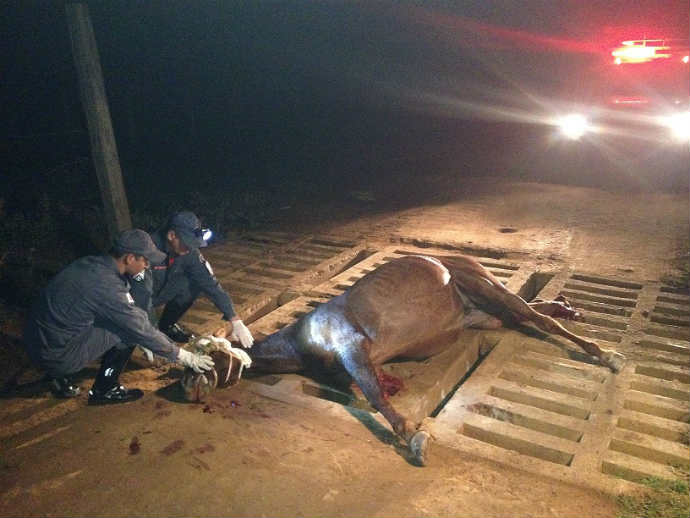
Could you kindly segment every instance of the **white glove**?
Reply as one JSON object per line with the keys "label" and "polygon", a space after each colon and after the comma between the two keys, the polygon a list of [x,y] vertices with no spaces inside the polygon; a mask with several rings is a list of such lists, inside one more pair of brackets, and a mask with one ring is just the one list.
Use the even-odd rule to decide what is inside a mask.
{"label": "white glove", "polygon": [[183,366],[192,368],[195,372],[201,373],[213,369],[214,363],[211,357],[206,355],[196,354],[181,348],[179,350],[178,362],[182,364]]}
{"label": "white glove", "polygon": [[243,347],[247,348],[251,348],[254,342],[253,336],[242,320],[233,320],[232,323],[233,327],[233,331],[230,337],[230,341],[239,341]]}
{"label": "white glove", "polygon": [[151,350],[142,346],[138,346],[142,351],[145,355],[150,364],[154,362],[154,356]]}

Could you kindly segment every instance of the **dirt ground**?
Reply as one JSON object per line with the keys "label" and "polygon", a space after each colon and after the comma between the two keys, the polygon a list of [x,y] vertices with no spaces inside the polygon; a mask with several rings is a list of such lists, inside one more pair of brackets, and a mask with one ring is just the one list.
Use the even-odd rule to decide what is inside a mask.
{"label": "dirt ground", "polygon": [[[181,402],[176,383],[180,369],[150,368],[136,360],[121,381],[145,389],[145,398],[132,404],[107,407],[87,407],[84,399],[58,403],[39,388],[3,396],[0,407],[0,515],[5,516],[453,516],[575,516],[610,517],[618,514],[614,497],[531,474],[433,444],[428,466],[421,468],[411,463],[406,450],[381,424],[355,419],[337,419],[253,394],[242,385],[215,393],[201,406]],[[296,206],[279,211],[267,230],[315,231],[388,243],[409,238],[534,254],[546,268],[558,264],[646,281],[674,273],[672,258],[688,253],[688,194],[611,193],[596,189],[516,182],[425,180],[424,190],[433,193],[422,206],[403,203],[404,194],[373,187],[369,196],[386,202],[361,200],[355,195],[350,203]],[[3,319],[3,332],[15,335],[20,317]],[[3,364],[18,344],[5,338]],[[95,372],[89,368],[81,377],[82,385],[88,388]]]}

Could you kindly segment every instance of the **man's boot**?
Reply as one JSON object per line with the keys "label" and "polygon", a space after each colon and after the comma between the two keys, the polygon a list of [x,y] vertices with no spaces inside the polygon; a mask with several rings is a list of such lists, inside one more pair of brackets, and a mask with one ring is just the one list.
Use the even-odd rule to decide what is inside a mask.
{"label": "man's boot", "polygon": [[89,391],[88,404],[92,405],[124,403],[136,400],[143,396],[143,392],[138,389],[128,389],[119,384],[119,376],[127,363],[134,347],[120,349],[113,347],[104,354],[101,365],[91,390]]}
{"label": "man's boot", "polygon": [[81,388],[68,376],[50,376],[48,378],[51,391],[56,398],[73,398],[79,396],[81,392]]}
{"label": "man's boot", "polygon": [[175,299],[166,304],[158,323],[158,326],[161,331],[174,341],[180,343],[186,343],[194,337],[193,333],[185,329],[176,322],[189,308],[191,304],[180,304]]}

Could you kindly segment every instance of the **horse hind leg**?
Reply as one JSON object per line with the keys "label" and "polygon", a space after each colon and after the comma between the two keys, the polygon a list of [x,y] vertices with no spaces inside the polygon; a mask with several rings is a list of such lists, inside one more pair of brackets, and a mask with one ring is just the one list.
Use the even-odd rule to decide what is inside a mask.
{"label": "horse hind leg", "polygon": [[397,411],[385,396],[385,392],[377,375],[376,370],[369,357],[364,342],[342,348],[339,354],[339,358],[343,366],[360,388],[371,405],[383,415],[393,428],[394,432],[406,441],[417,462],[423,466],[426,462],[426,457],[430,441],[430,435],[425,431],[419,430],[415,424]]}
{"label": "horse hind leg", "polygon": [[557,321],[553,317],[538,312],[519,296],[511,292],[498,281],[493,279],[491,275],[484,276],[474,272],[460,270],[455,272],[458,288],[468,293],[476,294],[482,299],[494,304],[499,304],[507,309],[518,321],[525,320],[533,322],[537,327],[546,332],[559,335],[570,340],[579,346],[589,354],[597,357],[602,365],[608,367],[614,372],[619,372],[624,365],[625,357],[621,354],[613,350],[600,348],[595,342],[579,336],[567,330]]}
{"label": "horse hind leg", "polygon": [[529,306],[537,312],[555,318],[559,318],[567,320],[580,321],[584,321],[582,314],[572,307],[565,297],[561,296],[551,301],[546,301],[539,299],[528,303]]}
{"label": "horse hind leg", "polygon": [[[536,311],[532,308],[528,306],[529,310],[527,319],[535,323],[537,327],[549,333],[556,334],[568,339],[579,346],[586,352],[591,355],[597,357],[602,365],[609,368],[612,372],[617,373],[621,370],[625,362],[625,356],[611,349],[603,349],[595,342],[575,334],[566,329],[556,320],[552,316],[546,315]],[[521,316],[525,313],[520,313]]]}

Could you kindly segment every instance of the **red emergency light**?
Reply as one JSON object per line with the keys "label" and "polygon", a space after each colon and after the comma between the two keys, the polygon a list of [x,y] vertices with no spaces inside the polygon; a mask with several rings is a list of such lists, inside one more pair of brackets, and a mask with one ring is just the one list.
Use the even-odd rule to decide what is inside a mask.
{"label": "red emergency light", "polygon": [[666,44],[665,40],[648,40],[631,40],[623,41],[620,46],[613,50],[611,54],[614,56],[614,63],[618,65],[625,63],[641,63],[648,62],[659,59],[666,59],[671,57],[670,46]]}
{"label": "red emergency light", "polygon": [[614,58],[614,65],[645,63],[660,60],[666,60],[670,59],[674,61],[677,59],[683,63],[688,64],[688,48],[687,41],[662,39],[643,39],[639,40],[630,40],[622,41],[620,46],[616,47],[611,53]]}

